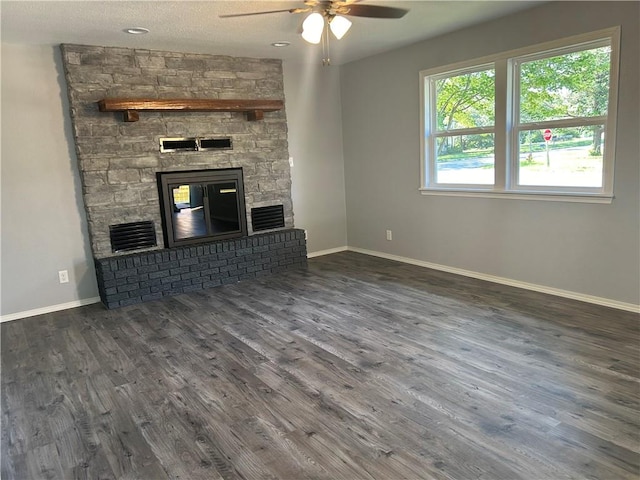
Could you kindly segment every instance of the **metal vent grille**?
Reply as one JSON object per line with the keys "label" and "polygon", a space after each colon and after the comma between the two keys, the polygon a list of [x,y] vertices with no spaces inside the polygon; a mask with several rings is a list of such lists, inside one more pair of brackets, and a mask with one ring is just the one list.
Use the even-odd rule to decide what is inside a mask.
{"label": "metal vent grille", "polygon": [[229,150],[233,148],[231,138],[218,138],[206,139],[202,138],[204,139],[199,139],[199,150]]}
{"label": "metal vent grille", "polygon": [[258,231],[285,227],[283,204],[271,206],[252,208],[251,211],[251,216],[253,231]]}
{"label": "metal vent grille", "polygon": [[110,234],[110,239],[113,252],[127,251],[145,248],[153,247],[157,245],[154,223],[151,221],[137,222],[113,225],[109,226]]}
{"label": "metal vent grille", "polygon": [[198,151],[198,147],[197,142],[195,138],[160,138],[160,150],[162,153],[169,152],[194,151]]}

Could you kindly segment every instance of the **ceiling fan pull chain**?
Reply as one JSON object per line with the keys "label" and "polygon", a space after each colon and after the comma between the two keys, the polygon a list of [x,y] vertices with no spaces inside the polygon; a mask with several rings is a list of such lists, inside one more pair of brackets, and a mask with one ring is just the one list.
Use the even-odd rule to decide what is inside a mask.
{"label": "ceiling fan pull chain", "polygon": [[325,28],[324,33],[322,45],[323,47],[323,66],[330,66],[331,61],[330,58],[330,41],[329,28]]}

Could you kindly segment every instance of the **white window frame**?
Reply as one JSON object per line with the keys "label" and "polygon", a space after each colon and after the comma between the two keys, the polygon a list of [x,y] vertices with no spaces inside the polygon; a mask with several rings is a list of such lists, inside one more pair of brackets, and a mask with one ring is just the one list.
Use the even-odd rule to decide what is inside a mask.
{"label": "white window frame", "polygon": [[[442,195],[463,196],[599,203],[611,203],[613,198],[615,151],[615,133],[617,112],[620,26],[606,29],[450,65],[420,71],[420,129],[421,135],[420,190],[423,195]],[[494,133],[495,170],[495,181],[493,185],[477,184],[440,184],[436,183],[435,160],[435,141],[444,132],[436,132],[435,109],[435,80],[484,69],[495,68],[495,126],[456,130],[457,134]],[[611,46],[611,65],[609,77],[609,93],[607,116],[586,117],[519,124],[519,67],[522,62],[594,48],[602,46]],[[518,143],[520,130],[604,124],[605,145],[603,155],[603,179],[601,187],[567,187],[518,185]]]}

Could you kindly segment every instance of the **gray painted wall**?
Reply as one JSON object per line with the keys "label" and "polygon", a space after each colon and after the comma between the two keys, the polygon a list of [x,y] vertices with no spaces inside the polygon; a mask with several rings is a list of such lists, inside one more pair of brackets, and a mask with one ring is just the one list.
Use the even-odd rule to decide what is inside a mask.
{"label": "gray painted wall", "polygon": [[[349,246],[372,250],[480,273],[637,305],[640,301],[639,130],[639,4],[635,2],[556,2],[343,66],[341,78],[345,173]],[[615,173],[615,200],[609,205],[475,198],[423,196],[419,194],[419,70],[430,68],[604,28],[622,25],[617,141]],[[393,230],[393,242],[385,241],[385,229]]]}
{"label": "gray painted wall", "polygon": [[306,229],[308,237],[307,249],[311,253],[346,246],[346,209],[344,189],[344,173],[339,73],[339,67],[323,67],[319,61],[309,64],[284,63],[285,93],[289,135],[289,152],[294,161],[294,166],[291,171],[292,181],[292,196],[296,227]]}
{"label": "gray painted wall", "polygon": [[[3,315],[42,308],[97,297],[97,288],[90,250],[70,122],[66,90],[62,82],[63,72],[59,50],[48,46],[23,46],[2,44],[2,67],[1,226],[2,230],[1,269],[1,311]],[[58,270],[69,270],[69,284],[59,284]]]}

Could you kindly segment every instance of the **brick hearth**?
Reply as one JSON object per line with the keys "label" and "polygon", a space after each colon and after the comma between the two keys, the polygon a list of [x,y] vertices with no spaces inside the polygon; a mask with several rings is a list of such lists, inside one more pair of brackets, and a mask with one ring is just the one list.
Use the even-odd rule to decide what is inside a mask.
{"label": "brick hearth", "polygon": [[157,299],[167,296],[194,291],[263,276],[289,269],[307,266],[305,232],[297,228],[190,247],[182,247],[95,260],[101,300],[108,309]]}

